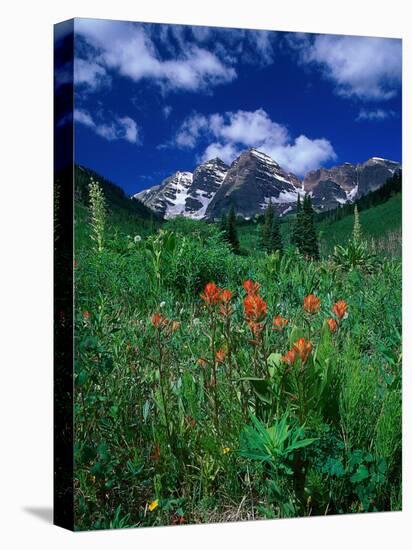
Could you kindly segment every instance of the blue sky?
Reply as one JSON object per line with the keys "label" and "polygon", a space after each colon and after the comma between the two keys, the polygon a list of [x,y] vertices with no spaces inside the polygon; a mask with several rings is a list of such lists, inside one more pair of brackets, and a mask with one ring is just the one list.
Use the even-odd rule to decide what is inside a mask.
{"label": "blue sky", "polygon": [[202,161],[218,156],[229,164],[242,150],[255,147],[269,154],[284,168],[302,177],[310,169],[346,162],[361,162],[373,156],[401,161],[401,40],[392,39],[152,24],[84,19],[75,19],[75,158],[77,163],[88,166],[119,185],[129,194],[154,185],[177,170],[191,170]]}

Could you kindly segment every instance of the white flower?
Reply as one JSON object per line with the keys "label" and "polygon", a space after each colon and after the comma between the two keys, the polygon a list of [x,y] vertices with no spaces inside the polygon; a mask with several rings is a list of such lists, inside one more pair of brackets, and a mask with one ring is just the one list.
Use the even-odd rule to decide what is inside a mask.
{"label": "white flower", "polygon": [[167,302],[163,301],[161,302],[159,307],[162,308],[164,308],[166,304],[166,303]]}
{"label": "white flower", "polygon": [[134,238],[134,242],[137,243],[141,242],[142,238],[140,235],[136,235]]}
{"label": "white flower", "polygon": [[194,318],[193,321],[193,325],[195,325],[195,326],[200,324],[200,319],[198,318]]}

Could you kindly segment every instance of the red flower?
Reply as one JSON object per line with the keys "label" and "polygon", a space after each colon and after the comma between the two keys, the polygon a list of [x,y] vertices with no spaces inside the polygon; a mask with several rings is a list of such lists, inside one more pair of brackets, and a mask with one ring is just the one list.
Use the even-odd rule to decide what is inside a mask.
{"label": "red flower", "polygon": [[308,294],[304,299],[304,303],[303,307],[305,311],[311,314],[317,313],[319,311],[320,307],[320,299],[313,294]]}
{"label": "red flower", "polygon": [[256,323],[263,320],[266,316],[267,312],[267,304],[259,295],[253,294],[248,294],[244,300],[244,308],[245,314],[247,321],[251,321]]}
{"label": "red flower", "polygon": [[244,282],[243,286],[245,290],[248,295],[254,295],[258,294],[260,287],[259,283],[255,282],[254,282],[250,279]]}
{"label": "red flower", "polygon": [[232,309],[230,303],[230,302],[232,298],[232,293],[229,289],[225,289],[221,291],[220,296],[221,307],[220,308],[220,312],[222,316],[227,317],[231,315],[232,313]]}
{"label": "red flower", "polygon": [[86,310],[87,311],[83,311],[83,318],[84,320],[88,320],[91,316],[91,313],[90,312]]}
{"label": "red flower", "polygon": [[172,524],[175,525],[181,525],[185,523],[184,516],[182,516],[178,514],[174,514],[173,518],[172,519]]}
{"label": "red flower", "polygon": [[333,334],[334,331],[335,333],[338,328],[338,324],[336,320],[332,318],[329,318],[327,322],[330,330]]}
{"label": "red flower", "polygon": [[163,317],[160,313],[157,312],[151,316],[151,322],[153,326],[157,329],[160,329],[164,327],[168,323],[167,319]]}
{"label": "red flower", "polygon": [[287,320],[289,319],[284,318],[279,315],[273,319],[273,330],[281,330],[286,327],[289,321]]}
{"label": "red flower", "polygon": [[333,311],[339,319],[343,318],[347,312],[347,305],[345,301],[341,300],[339,300],[339,301],[335,303],[333,307]]}
{"label": "red flower", "polygon": [[222,349],[219,349],[216,353],[216,362],[223,364],[225,360],[226,356],[226,352]]}
{"label": "red flower", "polygon": [[204,291],[200,296],[201,298],[207,305],[212,306],[218,304],[220,297],[221,290],[212,282],[210,282],[205,285]]}
{"label": "red flower", "polygon": [[282,356],[282,361],[286,363],[291,366],[294,364],[297,358],[297,356],[296,351],[292,349],[293,350],[289,350],[286,354]]}
{"label": "red flower", "polygon": [[304,338],[300,338],[300,339],[296,341],[293,345],[293,349],[297,354],[300,358],[303,364],[305,363],[307,359],[313,348],[312,344]]}

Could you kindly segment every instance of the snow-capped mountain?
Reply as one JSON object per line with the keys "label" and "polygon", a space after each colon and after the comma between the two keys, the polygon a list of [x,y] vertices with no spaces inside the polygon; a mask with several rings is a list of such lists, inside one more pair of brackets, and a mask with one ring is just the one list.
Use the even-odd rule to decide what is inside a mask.
{"label": "snow-capped mountain", "polygon": [[161,214],[166,218],[171,218],[181,215],[188,217],[199,219],[205,217],[206,210],[210,202],[223,181],[228,170],[228,166],[217,157],[200,165],[192,172],[177,172],[173,175],[165,179],[161,184],[135,194],[133,198],[138,199],[154,211]]}
{"label": "snow-capped mountain", "polygon": [[193,172],[177,172],[152,188],[140,192],[133,196],[155,212],[169,218],[181,215],[197,219],[218,219],[233,205],[238,215],[248,218],[263,212],[270,201],[281,215],[294,211],[298,194],[310,193],[316,210],[327,210],[351,201],[378,188],[401,167],[399,163],[377,157],[372,158],[363,163],[357,164],[346,163],[326,169],[322,168],[308,172],[302,182],[296,175],[287,172],[268,155],[256,149],[252,148],[242,153],[229,167],[217,157],[198,166]]}
{"label": "snow-capped mountain", "polygon": [[233,204],[238,214],[246,218],[250,217],[264,210],[271,200],[281,214],[296,204],[298,192],[301,191],[301,183],[298,177],[293,174],[287,173],[268,155],[253,148],[242,153],[231,165],[222,184],[211,201],[206,211],[206,217],[212,219],[219,218],[223,212],[227,212]]}
{"label": "snow-capped mountain", "polygon": [[315,207],[322,210],[336,207],[336,203],[344,203],[355,200],[360,197],[378,188],[402,166],[399,163],[378,157],[373,157],[363,163],[356,164],[346,163],[332,167],[328,169],[322,168],[308,172],[303,181],[303,187],[305,191],[311,193]]}

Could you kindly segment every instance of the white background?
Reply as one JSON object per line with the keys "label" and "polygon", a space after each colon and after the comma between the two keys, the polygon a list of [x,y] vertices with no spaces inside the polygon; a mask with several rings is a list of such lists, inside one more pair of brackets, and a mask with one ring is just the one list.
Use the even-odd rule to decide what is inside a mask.
{"label": "white background", "polygon": [[[411,22],[407,1],[325,0],[285,1],[195,0],[104,1],[100,0],[25,2],[15,0],[1,5],[0,119],[1,159],[0,182],[0,393],[0,545],[4,548],[100,548],[234,548],[267,547],[348,549],[406,547],[407,533],[411,539],[411,410],[411,354],[408,348],[411,338],[410,306],[411,288],[410,280],[411,192],[410,175],[411,81]],[[51,525],[52,483],[52,24],[75,16],[286,30],[402,37],[404,41],[404,199],[404,419],[404,512],[205,526],[194,526],[73,534]]]}

